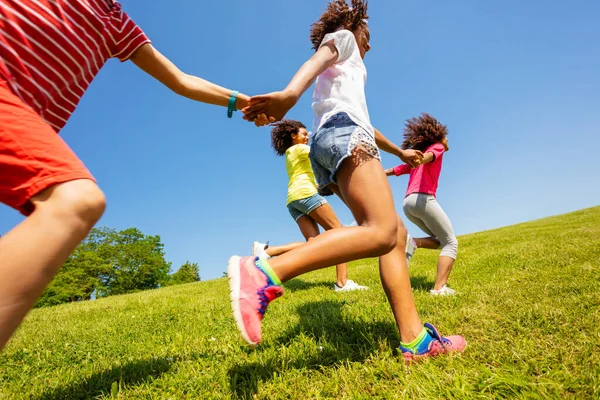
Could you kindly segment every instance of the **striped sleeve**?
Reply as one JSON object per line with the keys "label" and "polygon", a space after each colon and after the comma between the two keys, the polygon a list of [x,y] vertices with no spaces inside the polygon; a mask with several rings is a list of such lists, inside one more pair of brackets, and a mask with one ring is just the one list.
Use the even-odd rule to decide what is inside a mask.
{"label": "striped sleeve", "polygon": [[120,4],[116,2],[112,10],[110,32],[113,43],[111,51],[111,57],[116,58],[123,62],[126,61],[143,45],[151,42],[142,30],[121,8]]}

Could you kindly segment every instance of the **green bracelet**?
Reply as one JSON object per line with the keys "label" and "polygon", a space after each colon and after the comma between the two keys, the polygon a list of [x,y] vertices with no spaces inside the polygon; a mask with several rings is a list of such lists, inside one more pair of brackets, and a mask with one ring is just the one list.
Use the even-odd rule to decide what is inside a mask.
{"label": "green bracelet", "polygon": [[233,91],[231,94],[228,105],[228,110],[227,114],[228,118],[232,118],[233,112],[238,110],[236,108],[236,103],[237,97],[239,93],[238,91]]}

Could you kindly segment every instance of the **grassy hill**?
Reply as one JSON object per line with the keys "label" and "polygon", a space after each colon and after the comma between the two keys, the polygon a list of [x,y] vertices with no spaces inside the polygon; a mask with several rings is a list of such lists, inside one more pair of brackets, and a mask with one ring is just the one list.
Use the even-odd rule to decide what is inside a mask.
{"label": "grassy hill", "polygon": [[227,279],[223,279],[33,311],[0,358],[0,399],[58,399],[121,398],[125,399],[310,398],[570,398],[577,399],[600,398],[600,206],[556,217],[461,237],[459,257],[450,283],[460,294],[453,298],[434,298],[427,293],[433,283],[437,251],[419,250],[410,266],[414,291],[421,318],[437,325],[442,333],[462,333],[470,343],[464,356],[439,358],[406,368],[394,351],[400,342],[379,279],[375,260],[361,260],[350,265],[351,277],[372,288],[368,292],[339,294],[332,291],[335,270],[318,271],[287,283],[285,297],[272,303],[264,321],[264,343],[256,349],[247,348],[239,336],[230,313]]}

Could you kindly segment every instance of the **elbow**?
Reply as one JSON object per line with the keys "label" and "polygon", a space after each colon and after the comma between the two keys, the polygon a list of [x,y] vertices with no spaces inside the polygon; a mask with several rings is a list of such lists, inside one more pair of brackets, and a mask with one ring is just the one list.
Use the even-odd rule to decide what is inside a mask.
{"label": "elbow", "polygon": [[167,85],[170,90],[179,95],[186,97],[189,91],[187,81],[188,83],[188,78],[187,74],[183,73],[179,74]]}

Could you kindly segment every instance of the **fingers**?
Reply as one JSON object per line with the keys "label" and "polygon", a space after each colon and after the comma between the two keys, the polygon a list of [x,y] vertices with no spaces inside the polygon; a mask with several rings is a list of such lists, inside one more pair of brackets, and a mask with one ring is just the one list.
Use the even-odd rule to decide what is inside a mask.
{"label": "fingers", "polygon": [[259,121],[260,126],[264,126],[269,124],[269,120],[266,115],[266,114],[262,113],[264,114],[260,114],[255,121],[255,125],[257,120],[258,121]]}
{"label": "fingers", "polygon": [[266,107],[268,105],[268,101],[261,101],[259,102],[254,102],[256,103],[249,102],[247,106],[242,109],[243,112],[245,113],[255,111],[262,108]]}
{"label": "fingers", "polygon": [[258,114],[255,118],[251,119],[247,119],[251,122],[254,122],[255,126],[260,127],[267,125],[275,121],[275,118],[271,117],[267,117],[266,114]]}
{"label": "fingers", "polygon": [[258,103],[265,102],[268,100],[269,100],[270,96],[269,94],[264,94],[266,95],[261,95],[253,96],[250,98],[249,103],[252,104]]}
{"label": "fingers", "polygon": [[258,116],[265,113],[260,110],[255,110],[257,111],[247,112],[249,113],[244,113],[243,119],[247,120],[248,121],[253,121],[258,118]]}

